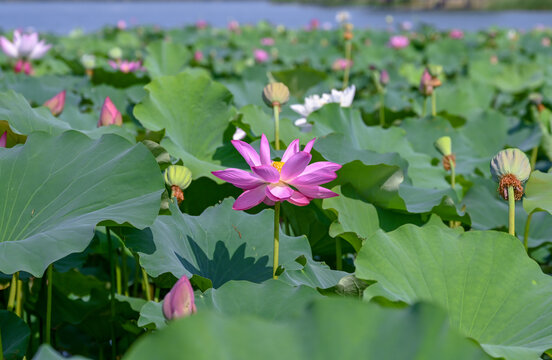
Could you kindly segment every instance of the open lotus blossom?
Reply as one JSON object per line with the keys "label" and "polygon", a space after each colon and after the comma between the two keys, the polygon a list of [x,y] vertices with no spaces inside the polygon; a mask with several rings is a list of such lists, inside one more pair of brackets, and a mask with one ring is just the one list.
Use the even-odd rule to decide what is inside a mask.
{"label": "open lotus blossom", "polygon": [[206,20],[202,19],[201,19],[196,22],[196,28],[199,29],[204,29],[208,27],[208,22]]}
{"label": "open lotus blossom", "polygon": [[7,132],[4,132],[0,137],[0,147],[5,148],[7,145]]}
{"label": "open lotus blossom", "polygon": [[202,51],[198,50],[194,52],[194,61],[199,62],[200,62],[204,59],[204,55]]}
{"label": "open lotus blossom", "polygon": [[114,70],[122,71],[120,72],[127,73],[143,70],[142,66],[141,61],[125,61],[127,60],[119,61],[115,61],[111,60],[110,59],[109,64]]}
{"label": "open lotus blossom", "polygon": [[102,126],[106,126],[113,125],[121,126],[123,122],[121,113],[117,109],[109,97],[106,98],[102,107],[99,121],[98,123],[98,127]]}
{"label": "open lotus blossom", "polygon": [[462,39],[464,36],[464,34],[462,30],[458,29],[452,29],[449,33],[449,37],[453,39]]}
{"label": "open lotus blossom", "polygon": [[396,49],[400,49],[404,48],[408,46],[410,42],[408,38],[408,37],[401,35],[395,35],[390,38],[388,45],[392,48]]}
{"label": "open lotus blossom", "polygon": [[310,131],[311,126],[306,119],[311,113],[319,109],[326,104],[331,103],[338,103],[343,107],[347,107],[351,106],[356,90],[355,84],[341,91],[333,89],[331,90],[330,94],[325,93],[321,96],[316,94],[309,96],[304,99],[304,104],[294,104],[290,106],[291,109],[303,117],[295,121],[295,125],[302,128],[305,131]]}
{"label": "open lotus blossom", "polygon": [[63,90],[50,99],[46,101],[43,105],[48,108],[49,108],[52,114],[52,115],[57,116],[62,113],[64,107],[66,95],[66,91],[64,90]]}
{"label": "open lotus blossom", "polygon": [[250,167],[252,172],[233,168],[213,172],[213,175],[238,187],[245,190],[232,205],[234,210],[247,210],[263,202],[271,207],[277,202],[287,201],[298,206],[306,206],[313,198],[325,198],[334,197],[339,195],[319,185],[333,181],[337,176],[335,172],[340,169],[341,165],[331,162],[319,162],[308,165],[312,157],[311,152],[315,139],[308,142],[304,149],[300,151],[299,139],[293,140],[284,153],[280,161],[272,161],[270,157],[270,145],[264,133],[261,138],[260,153],[256,152],[252,146],[242,141],[233,140],[232,144],[244,158]]}
{"label": "open lotus blossom", "polygon": [[409,31],[412,30],[413,26],[413,23],[409,21],[404,21],[400,23],[400,26],[401,30],[405,31]]}
{"label": "open lotus blossom", "polygon": [[273,46],[275,43],[274,39],[269,37],[266,37],[261,39],[261,45],[266,46]]}
{"label": "open lotus blossom", "polygon": [[5,36],[0,36],[0,46],[6,55],[13,58],[28,60],[41,58],[51,47],[51,44],[46,44],[44,40],[39,41],[38,33],[34,32],[29,34],[23,34],[18,30],[13,31],[13,42],[10,42]]}
{"label": "open lotus blossom", "polygon": [[125,20],[121,19],[119,20],[118,20],[117,24],[117,28],[120,30],[125,30],[127,28],[127,24]]}
{"label": "open lotus blossom", "polygon": [[336,21],[341,24],[348,22],[351,20],[351,16],[350,12],[346,11],[341,11],[336,14]]}
{"label": "open lotus blossom", "polygon": [[269,55],[265,50],[259,49],[255,49],[253,54],[254,56],[255,61],[259,63],[263,63],[269,60]]}
{"label": "open lotus blossom", "polygon": [[350,60],[344,58],[340,58],[336,60],[335,60],[333,64],[332,65],[332,69],[335,71],[344,70],[351,67],[353,64],[354,63]]}
{"label": "open lotus blossom", "polygon": [[231,31],[238,32],[240,28],[240,25],[238,21],[233,20],[228,23],[228,29]]}
{"label": "open lotus blossom", "polygon": [[182,276],[164,298],[162,308],[164,316],[168,320],[184,317],[194,314],[197,310],[196,308],[194,292],[189,280],[186,276]]}

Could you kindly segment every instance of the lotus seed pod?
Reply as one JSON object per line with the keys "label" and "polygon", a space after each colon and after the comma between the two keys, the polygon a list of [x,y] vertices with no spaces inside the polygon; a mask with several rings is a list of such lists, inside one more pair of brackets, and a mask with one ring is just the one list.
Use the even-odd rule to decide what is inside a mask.
{"label": "lotus seed pod", "polygon": [[494,180],[499,182],[499,186],[497,190],[502,197],[506,200],[508,200],[508,188],[513,186],[515,200],[520,200],[522,197],[524,189],[522,184],[529,178],[531,171],[531,166],[528,157],[519,149],[512,148],[510,149],[502,150],[491,160],[490,169]]}
{"label": "lotus seed pod", "polygon": [[108,51],[108,56],[113,59],[121,59],[123,55],[123,53],[122,49],[118,47],[114,47]]}
{"label": "lotus seed pod", "polygon": [[435,144],[434,144],[436,148],[443,156],[447,156],[452,154],[451,142],[451,138],[448,136],[443,136],[436,140]]}
{"label": "lotus seed pod", "polygon": [[432,76],[433,77],[437,77],[441,75],[443,71],[443,67],[439,65],[429,65],[428,68],[429,71]]}
{"label": "lotus seed pod", "polygon": [[186,167],[181,165],[170,165],[165,171],[164,175],[165,183],[169,186],[177,186],[183,190],[187,188],[190,184],[192,180],[192,174],[190,170]]}
{"label": "lotus seed pod", "polygon": [[96,60],[94,55],[86,54],[84,54],[81,58],[81,62],[83,66],[86,70],[90,70],[95,68],[96,64]]}
{"label": "lotus seed pod", "polygon": [[284,84],[280,82],[271,83],[266,86],[263,90],[263,94],[262,95],[263,99],[267,105],[271,107],[276,106],[281,106],[288,102],[289,98],[289,91],[288,87]]}

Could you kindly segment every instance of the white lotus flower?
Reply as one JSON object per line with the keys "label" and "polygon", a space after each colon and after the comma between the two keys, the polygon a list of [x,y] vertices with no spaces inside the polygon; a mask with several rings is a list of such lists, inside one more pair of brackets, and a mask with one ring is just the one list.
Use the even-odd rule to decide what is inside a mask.
{"label": "white lotus flower", "polygon": [[233,135],[233,140],[241,140],[246,136],[246,132],[240,128],[238,127]]}
{"label": "white lotus flower", "polygon": [[351,14],[347,11],[341,11],[336,14],[336,21],[341,24],[345,23],[350,21],[351,17]]}
{"label": "white lotus flower", "polygon": [[50,49],[52,45],[46,44],[44,40],[39,41],[38,34],[36,32],[29,34],[23,34],[18,30],[13,31],[13,43],[3,36],[0,37],[0,47],[7,56],[18,59],[36,59],[40,58]]}
{"label": "white lotus flower", "polygon": [[318,95],[312,95],[305,98],[304,105],[300,104],[294,104],[290,106],[292,110],[296,112],[306,118],[314,111],[317,110],[327,103],[328,103],[329,97],[326,93],[322,97]]}
{"label": "white lotus flower", "polygon": [[356,89],[357,88],[353,85],[342,91],[340,91],[333,89],[331,90],[330,99],[329,103],[338,103],[343,107],[347,107],[351,106],[355,93]]}

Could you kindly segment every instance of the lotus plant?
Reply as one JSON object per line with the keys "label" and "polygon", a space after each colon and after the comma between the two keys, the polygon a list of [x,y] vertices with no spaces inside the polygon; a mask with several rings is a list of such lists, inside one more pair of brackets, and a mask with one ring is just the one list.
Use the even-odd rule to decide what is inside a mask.
{"label": "lotus plant", "polygon": [[164,177],[166,185],[170,186],[171,190],[171,198],[176,198],[179,205],[184,199],[184,190],[190,186],[192,179],[192,173],[187,167],[180,165],[171,165],[164,171]]}
{"label": "lotus plant", "polygon": [[447,171],[451,171],[451,188],[454,189],[455,187],[455,172],[456,160],[455,156],[452,152],[452,144],[450,136],[443,136],[438,139],[434,144],[437,150],[441,153],[442,157],[443,168]]}
{"label": "lotus plant", "polygon": [[109,60],[109,64],[112,69],[125,73],[128,73],[143,70],[143,69],[141,61],[137,61],[117,60],[118,61]]}
{"label": "lotus plant", "polygon": [[452,29],[449,33],[449,37],[452,39],[463,39],[464,35],[463,31],[459,29]]}
{"label": "lotus plant", "polygon": [[51,111],[52,115],[57,116],[61,114],[64,108],[66,95],[66,91],[64,90],[63,90],[50,99],[46,101],[43,105],[49,109]]}
{"label": "lotus plant", "polygon": [[497,190],[502,198],[508,201],[509,207],[509,233],[515,236],[515,200],[521,200],[524,192],[523,183],[529,178],[531,171],[531,167],[530,162],[525,153],[518,149],[514,148],[503,150],[493,157],[490,163],[490,170],[494,180],[498,182],[499,186]]}
{"label": "lotus plant", "polygon": [[353,28],[353,24],[349,23],[345,23],[344,28],[344,32],[343,37],[345,44],[345,55],[346,65],[344,71],[343,85],[343,89],[347,88],[349,80],[350,70],[352,66],[352,50]]}
{"label": "lotus plant", "polygon": [[98,127],[102,126],[106,126],[113,125],[122,126],[123,121],[121,113],[117,109],[109,97],[106,97],[101,110],[100,117],[98,123]]}
{"label": "lotus plant", "polygon": [[81,63],[85,70],[86,74],[90,79],[93,75],[93,72],[96,65],[96,59],[94,55],[88,54],[83,54],[81,58]]}
{"label": "lotus plant", "polygon": [[402,49],[408,47],[410,43],[409,38],[405,36],[401,35],[396,35],[391,37],[388,43],[388,46],[394,49]]}
{"label": "lotus plant", "polygon": [[242,156],[250,167],[251,172],[233,168],[212,172],[215,176],[234,185],[244,191],[233,204],[233,210],[247,210],[263,202],[268,205],[275,207],[274,228],[274,250],[273,277],[277,278],[279,242],[279,221],[280,203],[286,201],[298,206],[307,206],[312,199],[334,197],[339,195],[321,186],[337,178],[336,171],[340,169],[341,165],[331,162],[319,162],[308,165],[312,158],[311,152],[315,139],[310,140],[301,152],[298,138],[292,141],[285,151],[280,160],[271,160],[270,145],[265,135],[263,133],[260,144],[260,152],[255,151],[252,146],[242,141],[232,141],[233,145]]}
{"label": "lotus plant", "polygon": [[33,71],[30,61],[43,57],[52,45],[50,44],[46,44],[44,40],[39,40],[38,33],[34,32],[29,34],[24,34],[18,30],[13,31],[13,42],[10,42],[5,36],[0,36],[0,47],[5,54],[9,57],[17,60],[13,70],[17,73],[22,72],[28,75],[32,75]]}
{"label": "lotus plant", "polygon": [[263,90],[262,97],[264,101],[268,106],[273,108],[274,113],[275,135],[275,146],[276,150],[280,150],[279,137],[279,114],[282,110],[282,106],[289,101],[289,90],[286,85],[280,82],[275,82],[267,85]]}
{"label": "lotus plant", "polygon": [[373,68],[372,74],[372,78],[377,91],[380,95],[379,118],[380,122],[380,126],[384,127],[385,123],[385,88],[389,81],[389,73],[385,70],[378,71]]}
{"label": "lotus plant", "polygon": [[195,303],[195,298],[193,289],[189,280],[186,276],[182,276],[176,283],[164,298],[162,308],[164,316],[167,320],[171,320],[189,316],[197,312],[197,309]]}
{"label": "lotus plant", "polygon": [[265,50],[259,49],[255,49],[253,52],[253,54],[254,58],[257,63],[263,63],[268,61],[269,59],[269,54]]}

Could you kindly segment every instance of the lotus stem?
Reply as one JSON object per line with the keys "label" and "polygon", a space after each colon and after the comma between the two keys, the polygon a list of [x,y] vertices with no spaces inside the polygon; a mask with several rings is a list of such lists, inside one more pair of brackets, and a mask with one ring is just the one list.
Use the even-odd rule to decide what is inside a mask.
{"label": "lotus stem", "polygon": [[343,86],[343,90],[347,88],[349,80],[351,60],[352,44],[350,40],[347,40],[345,44],[345,55],[347,62],[347,66],[345,67],[344,74]]}
{"label": "lotus stem", "polygon": [[532,150],[530,161],[530,165],[532,170],[535,170],[535,166],[537,159],[538,154],[538,150],[539,146],[537,144]]}
{"label": "lotus stem", "polygon": [[123,290],[125,296],[129,296],[128,285],[129,281],[128,277],[127,256],[126,249],[123,245],[121,261],[122,263],[121,267],[122,267]]}
{"label": "lotus stem", "polygon": [[275,204],[274,211],[274,243],[273,266],[273,279],[277,279],[278,277],[276,274],[278,268],[279,246],[279,227],[280,209],[280,202],[276,202]]}
{"label": "lotus stem", "polygon": [[23,284],[22,280],[18,279],[17,284],[17,288],[16,303],[15,312],[17,316],[22,317],[22,303],[23,295],[22,290]]}
{"label": "lotus stem", "polygon": [[117,288],[117,294],[122,294],[122,276],[121,267],[119,263],[118,248],[114,253],[115,259],[116,284]]}
{"label": "lotus stem", "polygon": [[47,271],[47,301],[46,318],[45,343],[51,345],[51,323],[52,301],[53,275],[53,264],[49,264]]}
{"label": "lotus stem", "polygon": [[110,310],[111,316],[110,327],[111,339],[112,359],[116,359],[116,349],[115,326],[115,290],[116,282],[115,267],[114,260],[115,260],[112,247],[112,241],[109,227],[106,226],[106,232],[108,243],[108,255],[110,266]]}
{"label": "lotus stem", "polygon": [[139,257],[137,253],[136,252],[132,252],[135,260],[135,271],[134,275],[133,292],[133,297],[137,297],[138,295],[138,280],[140,275],[141,267],[140,263],[139,262]]}
{"label": "lotus stem", "polygon": [[436,115],[436,93],[435,89],[432,93],[431,97],[432,111],[432,116],[435,117]]}
{"label": "lotus stem", "polygon": [[276,150],[280,150],[279,135],[279,118],[280,106],[278,105],[274,105],[273,107],[274,111],[275,131],[275,148]]}
{"label": "lotus stem", "polygon": [[341,240],[338,236],[336,239],[336,269],[338,270],[342,270],[342,247]]}
{"label": "lotus stem", "polygon": [[145,292],[147,301],[151,301],[152,299],[151,293],[150,291],[148,275],[146,271],[141,266],[142,277],[142,281],[143,291]]}
{"label": "lotus stem", "polygon": [[8,300],[7,309],[9,311],[13,311],[15,307],[16,298],[17,292],[17,284],[19,277],[19,272],[15,272],[12,276],[12,280],[11,280],[9,296]]}
{"label": "lotus stem", "polygon": [[514,190],[513,186],[509,186],[508,188],[508,192],[509,214],[509,233],[514,236],[515,236],[515,203]]}
{"label": "lotus stem", "polygon": [[380,92],[380,104],[379,115],[380,125],[382,128],[385,124],[385,94],[382,90],[382,92]]}
{"label": "lotus stem", "polygon": [[528,251],[528,242],[530,226],[531,220],[533,215],[535,211],[532,211],[528,216],[525,224],[524,237],[524,247],[526,251],[527,253]]}
{"label": "lotus stem", "polygon": [[1,335],[1,327],[0,329],[0,360],[3,360],[4,359],[3,356],[2,338]]}
{"label": "lotus stem", "polygon": [[450,161],[451,175],[451,188],[454,189],[455,189],[455,166],[454,161]]}
{"label": "lotus stem", "polygon": [[427,99],[428,98],[424,96],[423,100],[422,113],[422,117],[425,117],[426,115]]}

